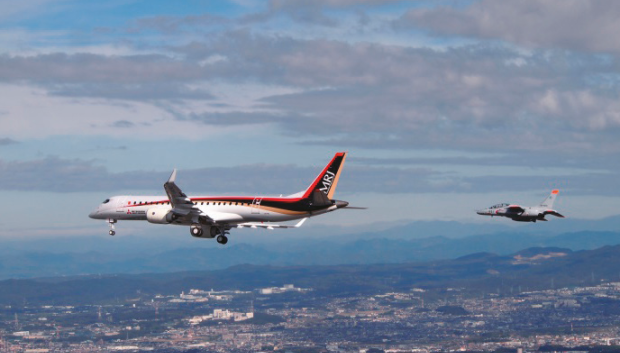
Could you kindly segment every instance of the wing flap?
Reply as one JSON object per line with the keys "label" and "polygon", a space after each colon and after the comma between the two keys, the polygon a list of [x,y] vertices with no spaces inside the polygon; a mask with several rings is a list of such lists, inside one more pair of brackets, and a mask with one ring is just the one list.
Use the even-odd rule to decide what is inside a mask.
{"label": "wing flap", "polygon": [[272,230],[277,228],[279,229],[294,228],[298,228],[302,226],[303,224],[308,218],[307,217],[300,220],[297,224],[293,225],[290,225],[278,224],[267,222],[263,223],[257,222],[251,222],[241,223],[237,225],[237,228],[262,228]]}

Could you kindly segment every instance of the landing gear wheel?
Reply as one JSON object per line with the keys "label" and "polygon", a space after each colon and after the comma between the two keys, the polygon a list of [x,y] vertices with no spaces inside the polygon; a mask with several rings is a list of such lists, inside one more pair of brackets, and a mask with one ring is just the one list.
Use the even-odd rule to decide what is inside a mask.
{"label": "landing gear wheel", "polygon": [[217,235],[216,241],[220,244],[224,245],[228,242],[228,238],[227,237],[223,235],[219,235],[218,237]]}
{"label": "landing gear wheel", "polygon": [[115,228],[114,224],[118,222],[117,221],[116,219],[108,219],[107,221],[110,229],[109,231],[109,235],[113,236],[117,233],[115,233]]}
{"label": "landing gear wheel", "polygon": [[203,231],[201,227],[191,227],[190,232],[191,230],[191,235],[195,237],[201,237],[203,235]]}

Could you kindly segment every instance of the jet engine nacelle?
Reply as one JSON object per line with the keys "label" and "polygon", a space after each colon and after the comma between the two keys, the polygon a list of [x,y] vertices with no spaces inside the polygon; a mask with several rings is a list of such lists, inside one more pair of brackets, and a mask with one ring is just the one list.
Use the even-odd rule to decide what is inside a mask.
{"label": "jet engine nacelle", "polygon": [[190,233],[193,237],[200,238],[213,238],[213,236],[211,236],[211,231],[212,227],[210,226],[204,225],[199,228],[201,232],[195,233],[193,225]]}
{"label": "jet engine nacelle", "polygon": [[158,224],[168,224],[172,222],[176,218],[174,214],[168,209],[158,208],[152,208],[147,211],[147,218],[148,222]]}
{"label": "jet engine nacelle", "polygon": [[198,235],[193,232],[194,231],[191,232],[192,236],[199,238],[210,238],[208,239],[214,238],[221,234],[221,232],[219,228],[215,226],[203,225],[201,227],[202,232]]}

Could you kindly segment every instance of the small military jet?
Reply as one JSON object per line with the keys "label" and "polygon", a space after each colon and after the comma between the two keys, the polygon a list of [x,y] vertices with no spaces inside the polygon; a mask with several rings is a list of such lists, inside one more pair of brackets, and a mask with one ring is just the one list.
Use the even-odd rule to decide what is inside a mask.
{"label": "small military jet", "polygon": [[552,215],[557,217],[564,218],[564,216],[552,209],[554,201],[559,193],[559,190],[555,189],[551,193],[543,202],[536,206],[527,207],[523,207],[519,205],[506,203],[498,204],[486,209],[476,210],[477,214],[487,216],[498,216],[510,218],[514,221],[525,222],[548,221],[545,218],[546,215]]}

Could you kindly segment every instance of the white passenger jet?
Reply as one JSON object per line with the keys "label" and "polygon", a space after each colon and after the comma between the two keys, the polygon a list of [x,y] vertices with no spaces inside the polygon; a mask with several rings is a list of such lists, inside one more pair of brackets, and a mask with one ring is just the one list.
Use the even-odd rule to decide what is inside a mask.
{"label": "white passenger jet", "polygon": [[[245,196],[201,196],[189,197],[175,184],[176,168],[172,173],[169,179],[164,185],[167,197],[157,196],[115,196],[105,200],[88,217],[95,219],[106,219],[110,227],[109,234],[115,235],[114,225],[119,220],[146,220],[151,223],[160,224],[169,224],[190,226],[191,236],[202,238],[215,238],[219,244],[227,244],[227,235],[232,228],[298,228],[310,217],[334,211],[343,208],[348,208],[348,202],[333,199],[334,194],[346,156],[346,152],[337,153],[308,188],[304,191],[284,197]],[[273,222],[300,220],[296,225],[284,225]]]}

